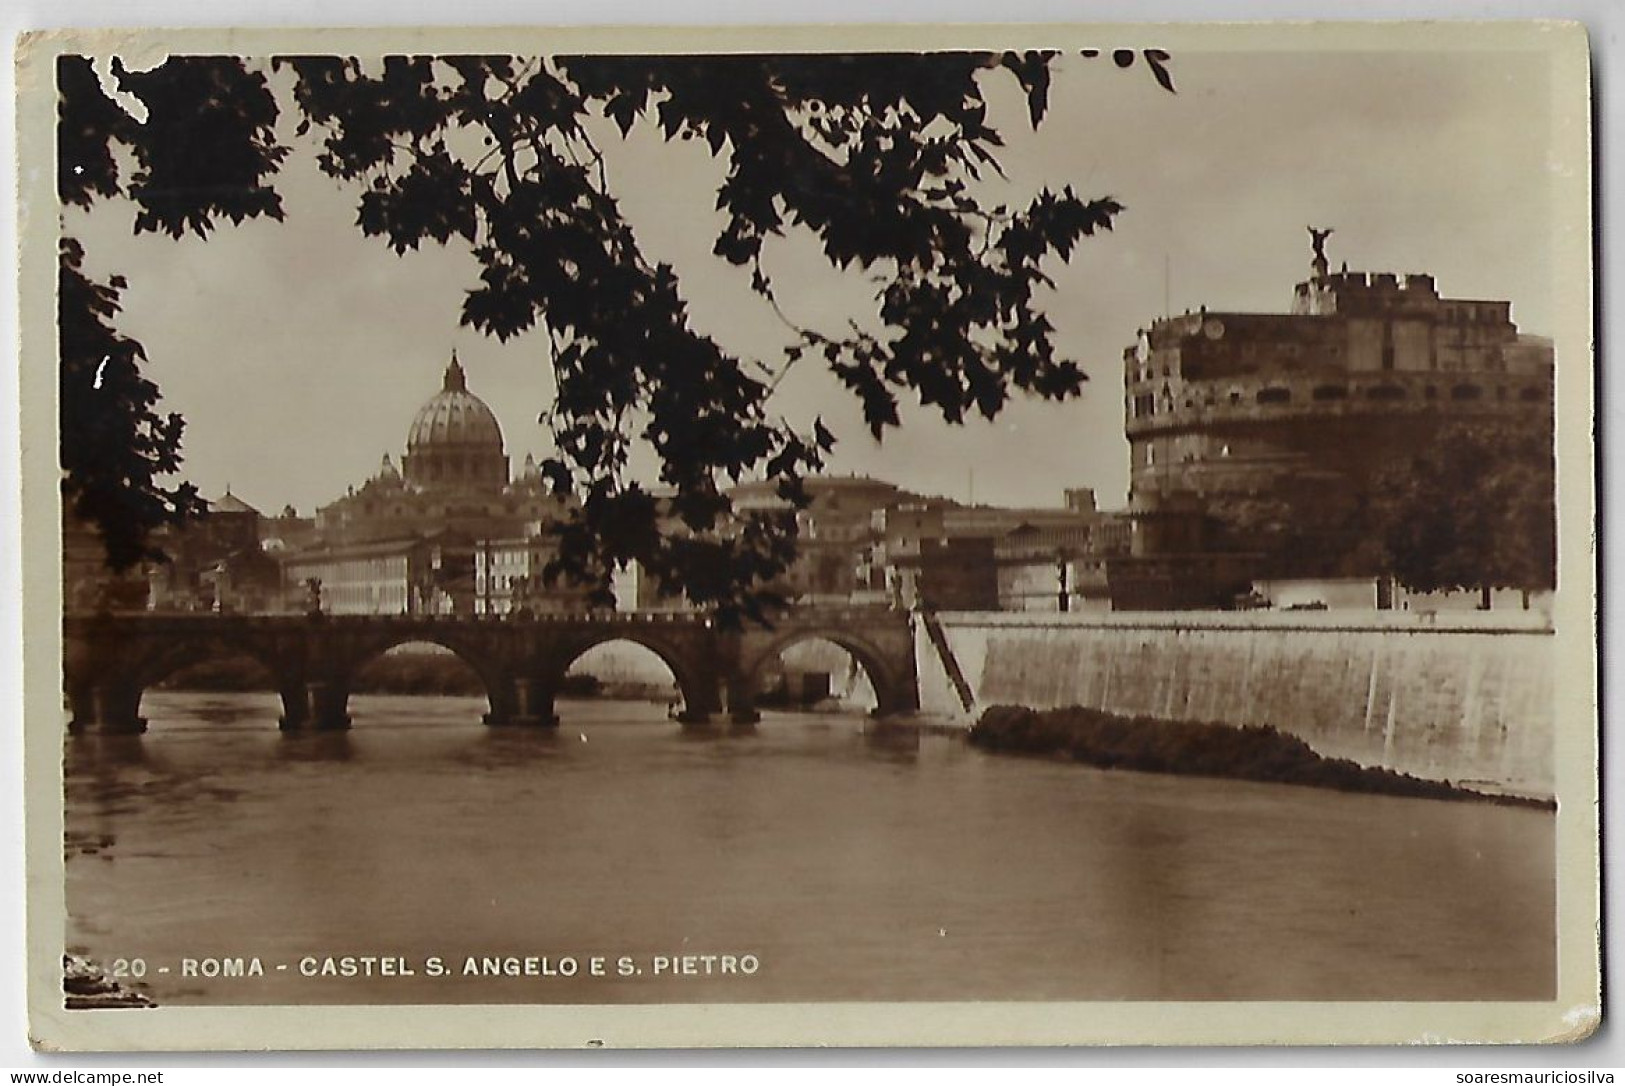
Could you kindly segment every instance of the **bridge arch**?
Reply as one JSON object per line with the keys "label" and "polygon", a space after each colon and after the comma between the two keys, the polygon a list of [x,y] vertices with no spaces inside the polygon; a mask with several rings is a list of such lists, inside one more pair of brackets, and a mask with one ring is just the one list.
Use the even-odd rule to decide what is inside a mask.
{"label": "bridge arch", "polygon": [[64,641],[64,684],[71,714],[71,728],[98,722],[115,731],[144,731],[146,723],[139,710],[146,691],[182,669],[213,660],[240,658],[251,660],[269,676],[282,705],[282,721],[302,719],[306,692],[297,663],[278,651],[276,643],[232,629],[193,632],[161,640],[138,639],[116,645],[111,652],[100,651],[88,640],[68,635]]}
{"label": "bridge arch", "polygon": [[144,688],[159,683],[182,669],[213,660],[243,657],[251,659],[274,677],[283,669],[283,663],[263,646],[250,639],[227,635],[223,636],[193,636],[154,646],[154,650],[134,660],[130,675]]}
{"label": "bridge arch", "polygon": [[741,661],[741,676],[746,696],[755,691],[762,678],[763,669],[794,646],[811,641],[823,641],[835,644],[853,657],[868,679],[876,699],[874,715],[880,716],[911,711],[915,708],[912,677],[900,674],[891,664],[884,649],[870,640],[843,628],[819,625],[799,628],[777,633]]}
{"label": "bridge arch", "polygon": [[716,674],[711,659],[696,658],[703,654],[659,636],[653,630],[627,624],[609,627],[570,639],[557,653],[549,680],[551,689],[557,690],[573,665],[593,650],[606,645],[624,643],[635,645],[653,654],[671,673],[683,703],[681,717],[687,722],[702,722],[720,707],[716,687]]}
{"label": "bridge arch", "polygon": [[507,722],[515,712],[512,669],[496,650],[471,638],[432,624],[416,624],[398,629],[386,627],[355,641],[332,674],[328,676],[329,689],[323,691],[320,700],[327,702],[319,711],[318,723],[339,726],[348,722],[348,701],[354,682],[363,669],[397,649],[412,645],[431,645],[448,651],[479,678],[487,703],[486,722]]}

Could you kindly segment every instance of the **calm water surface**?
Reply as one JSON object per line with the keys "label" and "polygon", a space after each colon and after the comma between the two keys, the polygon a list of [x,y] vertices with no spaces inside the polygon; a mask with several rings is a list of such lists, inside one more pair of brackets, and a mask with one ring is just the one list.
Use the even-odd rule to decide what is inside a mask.
{"label": "calm water surface", "polygon": [[[68,946],[99,960],[140,959],[146,992],[161,1003],[551,1002],[1103,999],[1547,999],[1554,989],[1553,816],[1539,811],[1127,773],[980,753],[951,736],[879,734],[860,715],[770,715],[751,733],[684,734],[657,707],[624,702],[563,703],[557,734],[483,728],[480,699],[354,697],[350,733],[280,734],[274,697],[150,692],[143,703],[152,728],[143,738],[75,737],[67,741]],[[413,975],[303,978],[300,961],[366,955],[398,959]],[[259,958],[264,977],[185,977],[185,959]],[[461,976],[468,959],[511,957],[537,976]],[[704,976],[702,955],[755,956],[755,975]],[[697,975],[655,975],[656,960],[696,956]],[[430,957],[442,958],[449,976],[425,975]],[[619,957],[641,972],[616,976]],[[595,956],[609,975],[588,976]]]}

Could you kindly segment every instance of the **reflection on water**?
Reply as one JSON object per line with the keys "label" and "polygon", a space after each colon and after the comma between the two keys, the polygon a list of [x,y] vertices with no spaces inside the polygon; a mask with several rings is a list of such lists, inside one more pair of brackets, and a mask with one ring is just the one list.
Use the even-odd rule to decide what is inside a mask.
{"label": "reflection on water", "polygon": [[350,760],[353,756],[353,748],[348,731],[311,731],[311,732],[287,734],[273,748],[278,759],[285,762],[341,762]]}
{"label": "reflection on water", "polygon": [[[142,706],[152,725],[146,737],[73,736],[67,741],[67,834],[70,949],[104,961],[139,958],[149,966],[144,989],[161,1003],[564,1002],[1024,999],[1545,999],[1553,992],[1555,961],[1552,818],[1547,812],[1094,770],[1069,764],[985,755],[954,739],[840,714],[769,715],[754,730],[678,729],[657,706],[609,702],[565,703],[557,732],[482,727],[480,699],[353,698],[353,731],[280,733],[275,697],[151,692]],[[300,976],[332,960],[375,976]],[[265,975],[211,977],[237,958]]]}

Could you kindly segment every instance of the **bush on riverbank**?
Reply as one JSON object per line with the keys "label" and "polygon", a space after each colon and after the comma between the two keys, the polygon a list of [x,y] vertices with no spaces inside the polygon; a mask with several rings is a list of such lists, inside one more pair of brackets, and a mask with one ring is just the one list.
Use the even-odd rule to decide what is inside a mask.
{"label": "bush on riverbank", "polygon": [[1294,784],[1354,792],[1440,799],[1467,799],[1552,808],[1552,803],[1518,797],[1490,795],[1385,769],[1364,767],[1346,759],[1326,759],[1300,739],[1270,727],[1233,727],[1228,725],[1121,716],[1082,707],[1038,711],[1022,706],[990,706],[968,733],[971,744],[992,751],[1061,756],[1101,768]]}

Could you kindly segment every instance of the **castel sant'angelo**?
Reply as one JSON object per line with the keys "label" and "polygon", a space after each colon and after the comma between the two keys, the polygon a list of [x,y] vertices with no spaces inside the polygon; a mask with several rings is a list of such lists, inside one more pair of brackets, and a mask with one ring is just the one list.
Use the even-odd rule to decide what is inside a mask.
{"label": "castel sant'angelo", "polygon": [[1444,426],[1459,421],[1498,421],[1551,434],[1553,414],[1553,348],[1550,340],[1518,332],[1509,302],[1442,298],[1431,275],[1330,271],[1324,245],[1331,230],[1310,229],[1314,245],[1311,278],[1297,284],[1290,313],[1262,314],[1208,310],[1155,320],[1125,352],[1125,426],[1131,449],[1131,493],[1137,504],[1195,502],[1239,535],[1247,529],[1238,519],[1264,503],[1286,513],[1301,529],[1300,568],[1272,570],[1274,574],[1323,575],[1357,571],[1338,568],[1357,544],[1359,499],[1381,464],[1422,446]]}

